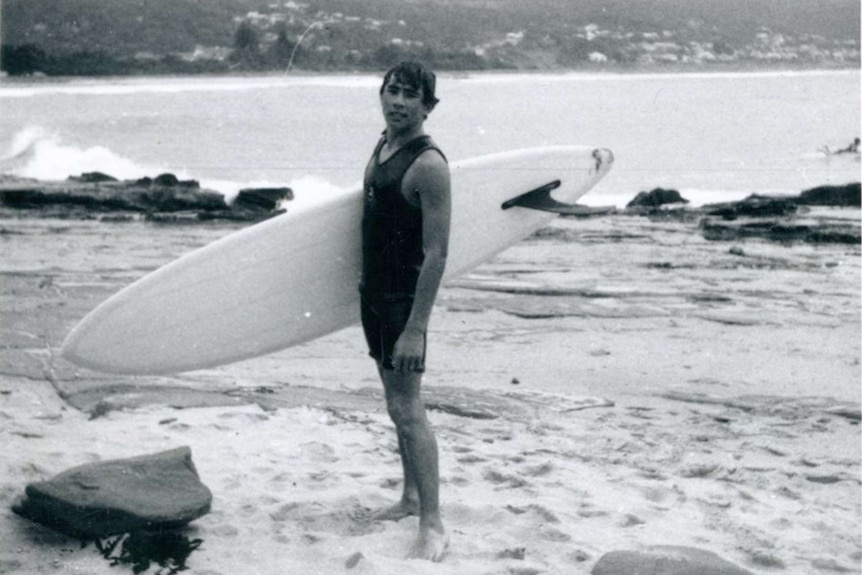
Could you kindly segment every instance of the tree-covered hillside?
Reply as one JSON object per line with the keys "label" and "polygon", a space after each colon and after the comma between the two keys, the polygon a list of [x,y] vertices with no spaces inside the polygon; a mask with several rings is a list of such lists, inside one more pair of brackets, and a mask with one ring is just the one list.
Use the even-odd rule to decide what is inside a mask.
{"label": "tree-covered hillside", "polygon": [[281,69],[289,65],[306,69],[378,69],[401,57],[419,57],[442,69],[533,68],[574,68],[586,65],[633,66],[675,63],[698,65],[752,61],[768,64],[845,65],[859,62],[859,1],[855,0],[373,0],[302,0],[3,0],[2,5],[3,70],[11,74],[39,72],[50,74],[107,74]]}

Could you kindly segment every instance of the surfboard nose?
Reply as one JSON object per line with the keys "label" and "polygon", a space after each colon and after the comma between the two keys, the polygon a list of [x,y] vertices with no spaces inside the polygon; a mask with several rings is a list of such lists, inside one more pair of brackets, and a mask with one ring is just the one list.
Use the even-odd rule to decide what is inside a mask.
{"label": "surfboard nose", "polygon": [[596,173],[606,172],[610,169],[614,161],[614,156],[612,150],[605,148],[595,148],[592,154],[594,159],[596,160],[595,169]]}

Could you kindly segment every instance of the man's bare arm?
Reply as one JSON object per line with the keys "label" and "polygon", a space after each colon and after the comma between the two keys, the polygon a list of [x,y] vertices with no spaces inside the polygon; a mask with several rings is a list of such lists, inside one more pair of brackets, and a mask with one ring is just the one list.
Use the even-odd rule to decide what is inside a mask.
{"label": "man's bare arm", "polygon": [[413,203],[418,203],[422,210],[424,260],[417,283],[411,314],[404,331],[395,346],[394,361],[396,369],[421,369],[425,343],[423,336],[427,328],[434,302],[444,273],[448,251],[451,211],[451,194],[448,164],[438,152],[429,151],[422,154],[406,173],[402,184],[404,192]]}

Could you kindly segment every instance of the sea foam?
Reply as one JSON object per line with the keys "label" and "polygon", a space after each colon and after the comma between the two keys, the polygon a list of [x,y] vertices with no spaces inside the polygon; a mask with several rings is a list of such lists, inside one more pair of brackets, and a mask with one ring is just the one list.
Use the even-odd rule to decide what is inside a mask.
{"label": "sea foam", "polygon": [[[197,179],[195,175],[182,170],[168,169],[156,166],[146,166],[99,145],[83,147],[66,142],[61,136],[40,126],[30,126],[15,134],[0,158],[0,173],[46,181],[59,181],[88,172],[100,172],[122,180],[132,180],[144,177],[154,177],[162,173],[171,172],[180,180]],[[294,199],[285,203],[284,207],[295,209],[306,208],[350,192],[360,185],[340,186],[312,175],[303,175],[286,184],[294,193]],[[224,194],[226,202],[231,202],[243,188],[284,187],[286,183],[264,180],[240,181],[206,178],[199,178],[201,188]]]}
{"label": "sea foam", "polygon": [[133,179],[153,174],[154,169],[143,166],[102,146],[81,147],[64,141],[62,137],[39,126],[30,126],[18,132],[13,138],[0,162],[0,172],[17,176],[52,181],[61,180],[87,172],[99,171],[120,179]]}

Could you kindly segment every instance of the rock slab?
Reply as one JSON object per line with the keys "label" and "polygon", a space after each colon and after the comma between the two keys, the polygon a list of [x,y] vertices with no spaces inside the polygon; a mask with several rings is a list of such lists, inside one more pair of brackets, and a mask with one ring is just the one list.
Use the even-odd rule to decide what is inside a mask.
{"label": "rock slab", "polygon": [[630,209],[633,208],[656,208],[668,204],[684,204],[690,202],[682,197],[678,190],[673,189],[655,188],[649,192],[643,191],[639,192],[634,199],[629,202],[626,207]]}
{"label": "rock slab", "polygon": [[591,571],[591,575],[753,575],[753,573],[723,559],[712,552],[690,547],[676,546],[655,546],[643,551],[613,551],[602,556]]}
{"label": "rock slab", "polygon": [[192,180],[180,180],[171,173],[161,174],[154,178],[120,181],[110,175],[99,172],[88,172],[61,182],[46,182],[0,175],[0,207],[37,213],[42,217],[89,218],[99,214],[123,213],[143,215],[150,221],[162,223],[191,223],[195,221],[229,220],[255,222],[283,213],[280,202],[293,199],[293,192],[289,187],[243,189],[231,205],[226,204],[223,194],[211,190],[201,189],[199,182]]}
{"label": "rock slab", "polygon": [[181,447],[159,453],[82,465],[65,471],[47,481],[28,484],[25,491],[27,497],[13,509],[16,513],[34,521],[71,535],[93,538],[145,529],[168,528],[179,527],[209,512],[213,493],[200,481],[189,447]]}

